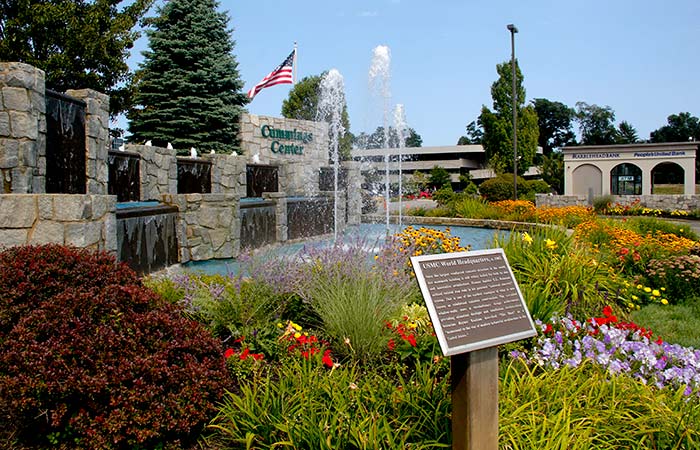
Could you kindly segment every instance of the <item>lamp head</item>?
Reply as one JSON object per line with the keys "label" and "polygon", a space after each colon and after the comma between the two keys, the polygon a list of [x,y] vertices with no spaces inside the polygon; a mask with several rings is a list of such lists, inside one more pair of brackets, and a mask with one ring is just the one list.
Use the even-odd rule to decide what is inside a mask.
{"label": "lamp head", "polygon": [[507,28],[511,33],[518,33],[518,31],[517,27],[513,24],[509,24],[508,23]]}

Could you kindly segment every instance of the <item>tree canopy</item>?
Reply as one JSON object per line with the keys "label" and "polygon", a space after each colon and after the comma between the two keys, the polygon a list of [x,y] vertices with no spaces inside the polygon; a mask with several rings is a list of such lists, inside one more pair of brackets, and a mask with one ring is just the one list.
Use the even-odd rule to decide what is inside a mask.
{"label": "tree canopy", "polygon": [[182,153],[189,153],[190,146],[206,152],[213,150],[220,153],[229,153],[237,148],[239,117],[247,100],[237,68],[238,64],[232,52],[234,44],[228,27],[228,18],[226,14],[217,11],[218,3],[214,0],[171,0],[158,9],[158,16],[147,21],[153,28],[147,32],[150,50],[144,52],[144,59],[136,73],[135,98],[136,107],[129,112],[131,142],[150,140],[163,147],[168,141]]}
{"label": "tree canopy", "polygon": [[581,145],[609,145],[617,143],[618,137],[618,133],[614,125],[615,119],[615,112],[608,106],[602,107],[594,104],[590,105],[584,102],[576,102],[576,118],[579,123],[581,135]]}
{"label": "tree canopy", "polygon": [[[282,116],[289,119],[306,120],[314,121],[318,119],[318,109],[320,88],[321,82],[326,72],[321,73],[323,74],[304,77],[296,83],[290,91],[287,99],[283,100],[281,111]],[[341,160],[347,160],[351,157],[350,153],[352,148],[353,136],[350,131],[350,125],[349,116],[347,112],[347,105],[345,102],[341,116],[341,121],[345,132],[339,141],[338,151]]]}
{"label": "tree canopy", "polygon": [[[496,67],[499,77],[492,85],[491,90],[493,101],[493,111],[484,105],[479,118],[479,124],[484,128],[482,143],[489,163],[494,170],[499,173],[513,171],[514,162],[513,147],[512,98],[512,70],[510,62],[503,62]],[[531,106],[524,107],[525,91],[523,85],[523,76],[516,60],[516,87],[518,116],[517,125],[517,139],[518,173],[524,173],[533,163],[537,148],[539,133],[536,110]]]}
{"label": "tree canopy", "polygon": [[575,144],[576,140],[575,134],[572,126],[575,115],[575,111],[563,103],[542,98],[536,98],[532,102],[537,115],[539,131],[538,145],[542,148],[544,155],[550,155],[556,149],[568,145]]}
{"label": "tree canopy", "polygon": [[128,86],[130,79],[130,71],[126,61],[135,41],[140,35],[133,29],[152,4],[154,0],[137,0],[125,2],[121,0],[96,0],[92,1],[78,0],[2,0],[0,4],[0,60],[22,62],[44,70],[47,88],[62,92],[68,89],[93,89],[110,95],[110,111],[113,116],[128,108],[130,93]]}
{"label": "tree canopy", "polygon": [[650,140],[652,143],[671,142],[686,142],[690,140],[700,141],[700,121],[697,117],[693,116],[688,112],[680,112],[682,113],[669,115],[667,118],[667,124],[650,133]]}
{"label": "tree canopy", "polygon": [[622,144],[631,144],[639,142],[639,138],[636,130],[630,123],[626,121],[622,121],[618,126],[617,135],[617,143]]}
{"label": "tree canopy", "polygon": [[481,126],[478,121],[471,121],[466,127],[466,134],[462,136],[458,139],[457,145],[478,145],[482,144],[483,136],[483,130]]}
{"label": "tree canopy", "polygon": [[[399,137],[396,129],[390,125],[389,130],[389,137],[388,145],[384,143],[384,126],[378,126],[376,130],[371,134],[361,133],[354,138],[353,144],[354,148],[365,149],[394,148],[399,148]],[[409,127],[408,130],[408,135],[403,147],[410,148],[422,147],[422,138],[413,128]]]}

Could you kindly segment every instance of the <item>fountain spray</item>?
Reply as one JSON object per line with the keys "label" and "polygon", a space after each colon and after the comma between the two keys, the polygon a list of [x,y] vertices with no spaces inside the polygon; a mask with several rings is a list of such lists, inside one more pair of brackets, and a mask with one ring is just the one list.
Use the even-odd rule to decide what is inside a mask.
{"label": "fountain spray", "polygon": [[338,230],[338,185],[339,163],[339,153],[338,149],[340,140],[346,131],[342,123],[342,114],[345,103],[344,80],[339,71],[335,69],[331,69],[321,80],[317,114],[318,119],[325,121],[329,123],[329,141],[331,149],[331,161],[333,166],[334,176],[334,241],[337,240]]}
{"label": "fountain spray", "polygon": [[402,198],[403,194],[402,187],[402,158],[403,160],[402,149],[406,147],[406,142],[408,135],[408,131],[406,123],[405,113],[403,104],[396,104],[394,111],[394,127],[397,133],[398,141],[398,181],[399,209],[398,222],[400,227],[402,224]]}
{"label": "fountain spray", "polygon": [[[389,149],[389,126],[388,121],[390,93],[389,85],[390,75],[390,51],[388,47],[380,45],[374,48],[372,60],[369,73],[369,78],[370,88],[376,87],[383,100],[383,124],[384,137],[383,147]],[[390,156],[388,149],[384,156],[385,166],[385,193],[386,221],[387,233],[390,232],[389,216],[390,196],[389,165]]]}

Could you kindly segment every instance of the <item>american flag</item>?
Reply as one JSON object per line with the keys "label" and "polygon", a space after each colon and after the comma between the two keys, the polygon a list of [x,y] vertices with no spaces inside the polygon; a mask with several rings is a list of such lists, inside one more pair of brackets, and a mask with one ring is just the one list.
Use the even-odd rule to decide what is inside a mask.
{"label": "american flag", "polygon": [[296,49],[295,49],[279,66],[264,78],[248,92],[248,98],[253,99],[262,89],[280,84],[293,84],[293,78],[292,73]]}

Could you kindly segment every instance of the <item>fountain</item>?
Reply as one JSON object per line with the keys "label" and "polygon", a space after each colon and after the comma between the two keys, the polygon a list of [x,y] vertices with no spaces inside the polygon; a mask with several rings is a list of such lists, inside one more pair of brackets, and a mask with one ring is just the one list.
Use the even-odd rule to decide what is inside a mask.
{"label": "fountain", "polygon": [[[179,194],[200,193],[211,193],[211,174],[212,162],[196,158],[177,158],[177,190]],[[196,150],[193,152],[196,154]]]}
{"label": "fountain", "polygon": [[[369,72],[369,78],[370,90],[376,88],[383,101],[383,114],[384,148],[389,148],[389,138],[388,112],[390,96],[391,97],[389,85],[390,75],[390,51],[388,47],[380,45],[375,47]],[[389,216],[390,194],[390,182],[389,178],[390,166],[389,162],[390,158],[388,152],[384,155],[385,167],[385,201],[387,234],[389,232],[390,224]]]}
{"label": "fountain", "polygon": [[86,168],[85,117],[86,103],[63,94],[46,90],[46,177],[45,192],[59,194],[85,194],[87,186]]}
{"label": "fountain", "polygon": [[334,194],[333,219],[334,240],[336,240],[338,235],[338,200],[339,178],[339,155],[338,148],[340,139],[346,131],[342,123],[342,114],[345,103],[344,82],[342,75],[335,69],[331,69],[321,80],[317,116],[319,120],[326,120],[329,124],[329,139],[331,150],[331,159],[333,167],[334,178],[333,189]]}
{"label": "fountain", "polygon": [[406,123],[404,108],[403,104],[397,104],[394,111],[394,127],[397,133],[398,141],[398,199],[399,205],[398,224],[402,225],[402,199],[403,195],[402,184],[402,150],[405,146],[406,140],[408,136],[408,129]]}
{"label": "fountain", "polygon": [[109,151],[107,160],[108,166],[108,195],[117,195],[117,202],[140,201],[140,155],[131,152],[121,151]]}

